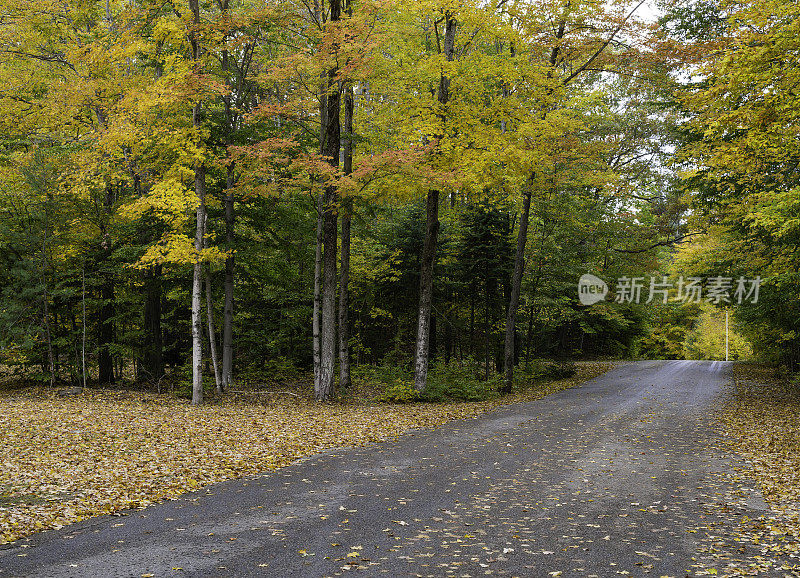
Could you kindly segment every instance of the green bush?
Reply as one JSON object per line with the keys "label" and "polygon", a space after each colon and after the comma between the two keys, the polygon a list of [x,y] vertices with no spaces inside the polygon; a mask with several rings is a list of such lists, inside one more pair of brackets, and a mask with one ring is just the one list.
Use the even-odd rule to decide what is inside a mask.
{"label": "green bush", "polygon": [[559,362],[546,362],[541,366],[540,375],[542,377],[552,379],[564,379],[572,377],[577,373],[577,369],[574,363],[570,361],[563,361]]}
{"label": "green bush", "polygon": [[[178,367],[165,383],[162,383],[163,386],[170,385],[170,390],[175,397],[182,399],[191,400],[193,396],[192,373],[191,359],[184,364]],[[214,378],[204,375],[203,384],[203,392],[204,396],[211,396],[214,390]]]}
{"label": "green bush", "polygon": [[404,403],[416,401],[436,402],[457,401],[481,401],[497,396],[501,380],[499,375],[495,375],[488,381],[483,381],[480,377],[482,372],[475,363],[453,364],[447,366],[433,363],[429,369],[426,391],[420,396],[414,387],[412,374],[400,368],[389,366],[366,366],[359,368],[358,376],[368,382],[383,383],[383,390],[378,400],[384,402],[395,402]]}
{"label": "green bush", "polygon": [[237,373],[236,381],[246,386],[281,383],[291,383],[305,378],[307,373],[300,369],[290,360],[281,357],[278,357],[263,361],[261,364],[251,364],[240,369]]}
{"label": "green bush", "polygon": [[430,368],[426,390],[421,398],[427,401],[435,402],[448,401],[481,401],[497,396],[498,389],[501,384],[501,377],[495,374],[486,382],[476,376],[476,369],[470,364],[461,365],[452,364],[447,366],[434,363]]}
{"label": "green bush", "polygon": [[414,401],[418,401],[420,397],[414,386],[413,382],[399,378],[385,385],[383,392],[377,399],[382,402],[401,403],[406,403]]}
{"label": "green bush", "polygon": [[399,367],[385,364],[379,365],[364,364],[351,367],[351,379],[361,381],[371,384],[388,384],[399,379],[413,379],[412,375],[408,372]]}
{"label": "green bush", "polygon": [[542,377],[543,373],[543,363],[538,360],[534,360],[528,363],[520,364],[514,371],[514,378],[515,382],[523,383],[527,383]]}

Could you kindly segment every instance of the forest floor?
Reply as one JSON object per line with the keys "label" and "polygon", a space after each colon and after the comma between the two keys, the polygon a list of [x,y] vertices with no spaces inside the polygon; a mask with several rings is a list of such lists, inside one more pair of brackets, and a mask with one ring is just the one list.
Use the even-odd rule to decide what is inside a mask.
{"label": "forest floor", "polygon": [[570,379],[532,382],[508,395],[482,402],[388,404],[372,402],[368,396],[350,395],[340,404],[315,404],[307,387],[244,392],[217,399],[202,407],[194,407],[173,395],[114,389],[87,389],[75,396],[59,396],[59,390],[42,387],[5,387],[0,393],[0,545],[45,529],[56,528],[91,517],[146,506],[210,484],[278,468],[334,447],[360,446],[393,438],[412,429],[434,427],[451,420],[477,416],[498,406],[536,399],[572,387],[609,370],[611,362],[578,363],[578,373]]}
{"label": "forest floor", "polygon": [[764,558],[776,555],[785,555],[795,559],[800,558],[800,385],[782,376],[776,376],[774,368],[755,364],[734,364],[733,378],[719,419],[727,448],[744,458],[745,463],[734,475],[740,483],[757,486],[769,506],[760,517],[742,519],[738,532],[741,538],[758,546]]}
{"label": "forest floor", "polygon": [[[604,375],[529,403],[512,403],[467,420],[454,420],[433,429],[419,429],[385,442],[319,453],[273,472],[224,482],[148,508],[90,520],[32,536],[0,548],[0,575],[61,578],[154,576],[263,577],[341,576],[357,569],[372,576],[513,576],[605,578],[613,576],[767,576],[777,578],[799,575],[798,538],[791,524],[796,421],[793,396],[760,368],[733,369],[736,364],[714,361],[640,361],[619,364]],[[329,405],[356,424],[371,407]],[[332,425],[300,419],[312,431]],[[409,405],[400,409],[419,412],[427,406]],[[755,469],[747,465],[748,451]]]}

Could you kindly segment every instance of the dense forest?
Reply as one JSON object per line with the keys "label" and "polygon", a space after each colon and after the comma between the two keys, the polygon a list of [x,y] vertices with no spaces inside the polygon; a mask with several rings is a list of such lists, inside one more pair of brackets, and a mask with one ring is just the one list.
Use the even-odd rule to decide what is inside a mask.
{"label": "dense forest", "polygon": [[[393,371],[418,395],[446,371],[465,371],[496,390],[508,390],[536,359],[619,358],[724,358],[725,316],[735,328],[728,347],[735,358],[753,355],[797,369],[800,358],[800,93],[800,6],[792,0],[691,0],[646,6],[617,1],[325,0],[135,0],[2,0],[0,19],[0,363],[10,374],[51,385],[141,384],[160,389],[163,380],[182,381],[195,404],[233,388],[241,380],[265,380],[291,372],[312,376],[316,399],[331,400],[369,367]],[[653,297],[654,280],[683,289],[683,279],[718,279],[723,298]],[[606,299],[588,306],[579,301],[578,279],[589,272],[613,286]],[[620,290],[622,279],[643,279],[641,298]]]}

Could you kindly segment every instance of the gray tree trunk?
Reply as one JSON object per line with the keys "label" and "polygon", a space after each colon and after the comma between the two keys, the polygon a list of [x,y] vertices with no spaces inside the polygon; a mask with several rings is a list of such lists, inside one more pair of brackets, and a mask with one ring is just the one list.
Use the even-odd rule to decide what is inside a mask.
{"label": "gray tree trunk", "polygon": [[224,295],[222,355],[222,373],[221,378],[222,392],[233,387],[232,367],[234,350],[233,339],[234,279],[235,262],[234,247],[235,238],[234,233],[235,222],[234,203],[232,190],[234,183],[234,166],[232,162],[228,167],[227,180],[227,188],[224,202],[225,206],[226,248],[229,253],[225,262]]}
{"label": "gray tree trunk", "polygon": [[[338,207],[338,191],[335,185],[327,184],[324,194],[323,219],[323,282],[321,312],[320,367],[319,386],[315,393],[319,401],[331,400],[335,392],[336,332],[337,243]],[[325,134],[323,144],[323,152],[331,166],[338,167],[340,150],[340,110],[341,98],[338,78],[339,70],[337,66],[328,69],[326,99]],[[330,22],[340,21],[341,13],[341,0],[330,0]]]}
{"label": "gray tree trunk", "polygon": [[[200,405],[203,401],[202,350],[202,310],[201,305],[203,265],[198,256],[193,269],[192,302],[192,405]],[[198,253],[203,249],[205,214],[205,165],[198,165],[195,170],[195,192],[199,201],[196,216],[196,224],[195,249]],[[200,105],[196,105],[196,110]]]}
{"label": "gray tree trunk", "polygon": [[428,192],[426,207],[426,231],[421,263],[420,282],[420,294],[415,362],[415,388],[420,393],[424,391],[427,383],[429,344],[430,332],[430,319],[433,285],[432,281],[433,269],[439,225],[438,216],[438,205],[439,191],[434,189]]}
{"label": "gray tree trunk", "polygon": [[[439,198],[439,190],[429,190],[426,203],[426,231],[421,262],[418,317],[415,357],[415,389],[421,393],[426,388],[429,360],[430,334],[430,321],[433,287],[433,268],[435,257],[439,226],[438,216]],[[446,59],[452,61],[455,55],[455,39],[457,22],[449,10],[445,15],[445,28],[443,48]],[[439,104],[446,105],[449,99],[450,78],[442,73],[437,96]],[[440,118],[440,134],[435,135],[437,148],[440,140],[444,135],[444,124],[446,120],[446,113],[442,112]]]}
{"label": "gray tree trunk", "polygon": [[316,392],[316,398],[320,401],[328,401],[333,397],[335,390],[336,333],[337,244],[337,229],[336,196],[335,187],[327,187],[325,194],[325,208],[323,214],[323,284],[321,304],[320,374],[319,388]]}
{"label": "gray tree trunk", "polygon": [[101,304],[98,314],[98,381],[102,384],[113,384],[115,379],[112,351],[111,345],[114,339],[114,318],[115,288],[114,281],[110,273],[107,273],[101,288]]}
{"label": "gray tree trunk", "polygon": [[49,384],[52,388],[55,384],[55,366],[49,315],[49,308],[48,304],[49,298],[46,281],[45,282],[43,293],[43,317],[45,329],[45,338],[47,347],[48,361]]}
{"label": "gray tree trunk", "polygon": [[[321,309],[322,287],[322,258],[324,211],[324,196],[321,192],[317,197],[315,205],[317,218],[315,249],[314,287],[312,328],[313,350],[314,387],[315,395],[321,390]],[[323,72],[320,87],[320,154],[324,154],[326,149],[327,125],[327,75]],[[315,12],[317,19],[324,19],[324,15],[319,4],[318,0],[314,0]]]}
{"label": "gray tree trunk", "polygon": [[[198,163],[195,167],[195,191],[198,201],[196,213],[196,233],[194,247],[198,255],[193,268],[191,333],[192,337],[192,405],[200,405],[203,401],[202,356],[202,310],[201,305],[203,266],[199,254],[204,247],[205,223],[206,166],[202,163]],[[193,61],[199,65],[199,60],[201,53],[200,42],[196,31],[193,27],[189,34]],[[200,9],[199,0],[189,0],[189,5],[193,15],[193,26],[200,26]],[[193,127],[198,128],[201,123],[201,105],[198,101],[193,108],[192,115]]]}
{"label": "gray tree trunk", "polygon": [[48,284],[46,271],[48,262],[47,252],[49,228],[50,227],[49,220],[50,194],[46,194],[45,215],[45,222],[43,234],[42,249],[42,264],[41,275],[43,287],[43,317],[48,358],[49,387],[55,386],[55,368],[52,339],[49,316],[49,303]]}
{"label": "gray tree trunk", "polygon": [[212,295],[212,285],[210,268],[207,268],[205,276],[206,312],[208,328],[208,334],[212,364],[215,378],[215,387],[218,394],[223,394],[223,384],[218,359],[216,343],[216,336],[214,322]]}
{"label": "gray tree trunk", "polygon": [[[342,206],[341,233],[341,265],[339,295],[339,342],[340,388],[347,389],[351,387],[349,348],[349,317],[348,313],[349,301],[350,240],[351,234],[352,199],[343,199]],[[346,89],[344,103],[344,143],[343,170],[344,174],[352,174],[353,142],[352,138],[353,128],[354,96],[352,84],[349,84]]]}
{"label": "gray tree trunk", "polygon": [[82,282],[81,286],[82,294],[82,337],[81,356],[82,378],[82,387],[85,388],[87,379],[86,366],[86,306],[85,283],[85,261],[82,265]]}
{"label": "gray tree trunk", "polygon": [[[222,348],[222,362],[221,381],[217,386],[218,393],[222,393],[233,386],[232,368],[234,350],[233,341],[234,276],[235,265],[234,244],[235,216],[234,207],[233,188],[235,184],[235,163],[231,161],[226,168],[226,188],[224,198],[224,215],[226,234],[226,249],[228,253],[225,264]],[[241,98],[241,92],[234,99],[232,91],[223,97],[226,120],[225,133],[226,146],[230,146],[233,142],[233,132],[237,127],[240,116]],[[230,55],[228,49],[222,49],[222,67],[225,72],[227,87],[232,88]],[[229,8],[229,0],[221,0],[219,5],[222,11],[227,15]],[[236,69],[241,81],[241,75],[246,75],[246,70]]]}
{"label": "gray tree trunk", "polygon": [[161,299],[162,295],[161,282],[161,264],[149,268],[145,275],[144,281],[145,289],[144,330],[145,336],[142,351],[141,359],[138,365],[137,375],[138,379],[154,382],[158,381],[163,375],[163,363],[161,325]]}
{"label": "gray tree trunk", "polygon": [[521,289],[521,285],[525,264],[524,254],[527,241],[527,235],[533,182],[531,177],[526,184],[523,194],[523,209],[519,225],[509,306],[507,312],[504,347],[504,381],[502,392],[507,393],[511,391],[513,382],[516,323]]}
{"label": "gray tree trunk", "polygon": [[321,330],[320,321],[322,274],[322,255],[323,233],[323,195],[319,194],[316,203],[317,217],[314,276],[313,314],[312,325],[314,381],[315,394],[319,390],[320,386],[320,334]]}

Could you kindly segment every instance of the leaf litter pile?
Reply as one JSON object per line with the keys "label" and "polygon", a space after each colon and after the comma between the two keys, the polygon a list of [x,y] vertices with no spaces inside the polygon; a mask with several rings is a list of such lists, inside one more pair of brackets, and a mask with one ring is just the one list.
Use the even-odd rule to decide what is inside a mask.
{"label": "leaf litter pile", "polygon": [[334,447],[359,446],[392,438],[412,429],[438,426],[450,420],[474,417],[501,405],[537,399],[602,374],[612,367],[609,363],[580,364],[575,378],[535,383],[515,393],[484,402],[424,404],[379,404],[365,401],[340,404],[318,404],[303,396],[271,396],[260,402],[257,396],[229,397],[214,405],[194,407],[167,394],[88,389],[76,397],[61,397],[47,388],[30,388],[0,393],[0,526],[0,545],[42,530],[60,527],[86,518],[144,506],[217,482],[282,467],[302,458]]}
{"label": "leaf litter pile", "polygon": [[752,364],[735,364],[731,390],[720,417],[727,447],[746,459],[746,465],[736,474],[740,498],[753,490],[744,486],[757,486],[766,501],[767,508],[763,515],[754,518],[744,517],[740,520],[737,539],[755,549],[756,555],[749,557],[748,564],[736,567],[730,565],[724,575],[758,575],[764,572],[790,570],[792,577],[800,574],[800,385],[775,376],[774,371],[768,367]]}

